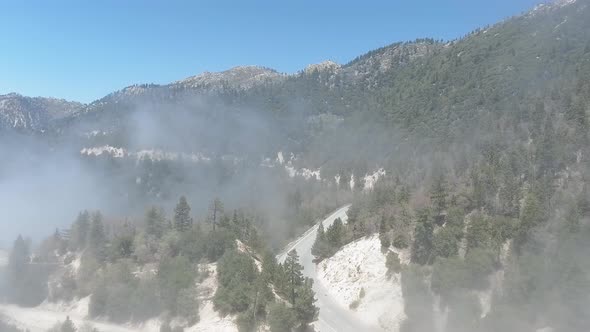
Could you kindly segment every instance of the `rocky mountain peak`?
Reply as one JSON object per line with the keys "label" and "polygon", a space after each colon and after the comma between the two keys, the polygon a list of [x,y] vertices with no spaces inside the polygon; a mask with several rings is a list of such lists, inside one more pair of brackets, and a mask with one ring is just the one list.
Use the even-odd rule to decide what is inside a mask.
{"label": "rocky mountain peak", "polygon": [[279,73],[275,70],[259,66],[240,66],[219,72],[207,72],[178,81],[171,85],[181,86],[187,88],[206,88],[216,90],[225,87],[247,90],[259,84],[280,79],[286,76]]}
{"label": "rocky mountain peak", "polygon": [[306,74],[310,74],[314,72],[315,71],[322,73],[323,72],[330,72],[332,73],[338,71],[341,67],[340,65],[335,62],[330,60],[328,60],[321,62],[321,63],[308,65],[304,70],[305,75]]}

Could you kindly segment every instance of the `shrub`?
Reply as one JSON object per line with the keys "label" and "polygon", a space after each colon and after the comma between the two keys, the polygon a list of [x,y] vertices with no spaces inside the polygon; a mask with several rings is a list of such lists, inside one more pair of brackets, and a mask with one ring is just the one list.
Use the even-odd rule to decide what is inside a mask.
{"label": "shrub", "polygon": [[454,256],[458,254],[458,240],[456,235],[451,227],[443,227],[439,232],[435,234],[433,243],[434,247],[434,254],[438,257],[449,257]]}
{"label": "shrub", "polygon": [[158,282],[155,278],[141,280],[134,291],[132,298],[131,305],[133,309],[133,319],[140,321],[146,320],[146,319],[157,316],[161,312],[163,308],[161,300],[158,296],[159,287]]}
{"label": "shrub", "polygon": [[[401,262],[397,253],[390,251],[389,251],[386,256],[386,260],[387,274],[390,278],[394,273],[398,273],[401,272]],[[363,293],[364,295],[364,289],[362,289]]]}
{"label": "shrub", "polygon": [[395,235],[393,242],[393,246],[396,248],[400,249],[404,249],[408,247],[409,246],[409,242],[406,236],[406,235],[400,233],[400,234]]}
{"label": "shrub", "polygon": [[358,299],[350,303],[349,307],[351,310],[355,310],[359,307],[360,303],[360,300]]}
{"label": "shrub", "polygon": [[272,332],[290,332],[296,326],[297,322],[296,315],[293,310],[287,307],[281,303],[272,303],[269,307],[269,312],[267,317],[267,321]]}
{"label": "shrub", "polygon": [[185,289],[183,289],[179,292],[176,305],[177,310],[177,314],[187,319],[190,326],[198,322],[199,318],[198,312],[199,304],[197,299],[197,295],[196,290],[192,287]]}
{"label": "shrub", "polygon": [[254,283],[258,275],[255,265],[251,258],[247,255],[232,250],[225,253],[218,263],[218,276],[219,286],[215,294],[213,301],[216,309],[223,314],[241,312],[246,311],[251,304],[251,296],[254,291]]}
{"label": "shrub", "polygon": [[433,265],[431,284],[431,288],[433,292],[444,297],[448,295],[455,290],[459,288],[464,287],[466,282],[465,278],[467,277],[465,264],[459,257],[443,258],[438,257]]}
{"label": "shrub", "polygon": [[474,289],[483,289],[487,287],[489,283],[486,277],[494,271],[494,264],[495,262],[494,255],[488,250],[478,248],[469,251],[465,257],[465,265],[467,276],[466,278],[467,286]]}
{"label": "shrub", "polygon": [[386,248],[385,249],[390,247],[391,243],[389,236],[387,233],[383,233],[379,235],[379,238],[381,245],[382,248]]}
{"label": "shrub", "polygon": [[196,273],[196,272],[189,260],[183,256],[179,256],[171,259],[166,259],[161,262],[158,269],[158,278],[161,295],[164,307],[174,313],[177,313],[177,299],[181,290],[186,289],[192,286]]}

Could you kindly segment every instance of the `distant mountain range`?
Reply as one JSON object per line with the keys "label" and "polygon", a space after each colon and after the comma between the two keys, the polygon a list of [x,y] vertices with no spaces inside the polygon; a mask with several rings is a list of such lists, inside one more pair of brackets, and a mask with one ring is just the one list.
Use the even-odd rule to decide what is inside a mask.
{"label": "distant mountain range", "polygon": [[165,85],[147,84],[136,84],[110,94],[89,104],[68,101],[61,99],[37,97],[33,98],[13,93],[0,96],[0,129],[10,128],[27,132],[43,132],[60,120],[115,107],[115,104],[135,101],[155,95],[161,100],[172,100],[194,94],[223,94],[232,91],[243,93],[253,89],[284,84],[288,81],[298,81],[304,78],[313,77],[320,83],[332,89],[336,89],[336,84],[363,85],[369,87],[378,83],[377,76],[410,62],[415,59],[429,54],[444,46],[429,39],[412,43],[397,43],[368,53],[343,66],[330,61],[310,65],[300,72],[290,75],[280,73],[272,69],[256,66],[241,66],[217,73],[207,72]]}
{"label": "distant mountain range", "polygon": [[14,93],[4,95],[0,95],[0,128],[10,128],[21,129],[31,131],[41,131],[48,127],[52,121],[71,116],[83,108],[85,105],[77,102],[72,102],[61,99],[37,97],[27,97]]}
{"label": "distant mountain range", "polygon": [[[344,65],[328,61],[309,66],[294,74],[284,74],[268,68],[253,66],[243,66],[216,73],[207,72],[165,85],[147,84],[132,85],[88,104],[84,104],[49,98],[33,98],[12,94],[0,96],[0,131],[14,130],[19,132],[66,137],[73,134],[86,139],[92,135],[92,144],[128,145],[129,138],[123,139],[136,124],[135,112],[148,110],[162,121],[178,117],[177,113],[198,114],[198,120],[184,121],[191,129],[188,138],[208,120],[242,124],[244,110],[263,118],[266,128],[273,128],[265,140],[300,151],[329,129],[338,127],[350,130],[360,127],[358,121],[371,121],[392,129],[402,137],[419,137],[446,144],[462,139],[499,121],[518,120],[526,117],[525,104],[534,104],[536,99],[545,99],[551,89],[555,95],[571,94],[578,79],[584,78],[590,59],[590,11],[587,0],[564,0],[538,6],[527,13],[475,31],[458,40],[445,42],[426,39],[394,44],[369,52]],[[99,142],[93,133],[101,133]],[[193,140],[206,140],[198,135]]]}

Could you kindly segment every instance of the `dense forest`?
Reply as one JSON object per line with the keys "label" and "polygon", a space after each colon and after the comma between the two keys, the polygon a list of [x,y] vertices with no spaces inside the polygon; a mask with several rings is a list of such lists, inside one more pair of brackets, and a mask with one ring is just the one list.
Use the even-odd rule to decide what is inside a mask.
{"label": "dense forest", "polygon": [[[26,306],[35,306],[46,298],[52,301],[61,301],[90,296],[89,313],[90,317],[103,317],[115,322],[141,321],[164,315],[163,331],[167,328],[173,318],[176,324],[175,330],[182,330],[179,324],[191,326],[199,320],[199,306],[196,286],[206,278],[214,265],[219,285],[213,297],[214,308],[223,315],[233,315],[241,331],[254,330],[262,322],[268,321],[271,329],[279,331],[306,326],[317,318],[318,309],[314,304],[313,281],[302,276],[296,250],[290,252],[284,263],[280,264],[258,231],[263,221],[256,216],[237,210],[226,212],[222,202],[217,199],[211,203],[210,214],[200,220],[193,220],[190,206],[183,195],[175,207],[173,216],[169,218],[157,207],[148,208],[142,220],[135,223],[110,221],[98,211],[93,212],[83,211],[67,231],[56,230],[52,236],[43,241],[35,252],[31,254],[29,245],[21,236],[15,241],[5,273],[8,285],[4,294],[11,302]],[[61,265],[77,267],[73,269],[59,269]]]}

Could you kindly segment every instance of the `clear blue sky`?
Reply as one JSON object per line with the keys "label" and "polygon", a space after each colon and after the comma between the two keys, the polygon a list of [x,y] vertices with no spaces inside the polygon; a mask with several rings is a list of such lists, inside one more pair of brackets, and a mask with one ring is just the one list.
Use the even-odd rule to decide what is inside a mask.
{"label": "clear blue sky", "polygon": [[343,64],[364,52],[398,41],[412,40],[419,37],[430,37],[447,40],[457,38],[478,27],[493,23],[531,8],[538,0],[454,0],[324,1],[292,0],[246,1],[142,1],[136,0],[66,1],[48,1],[6,0],[0,7],[0,94],[15,92],[31,96],[50,96],[85,102],[89,102],[113,91],[135,83],[166,83],[203,72],[224,70],[237,65],[261,65],[289,73],[295,72],[310,64],[329,59]]}

